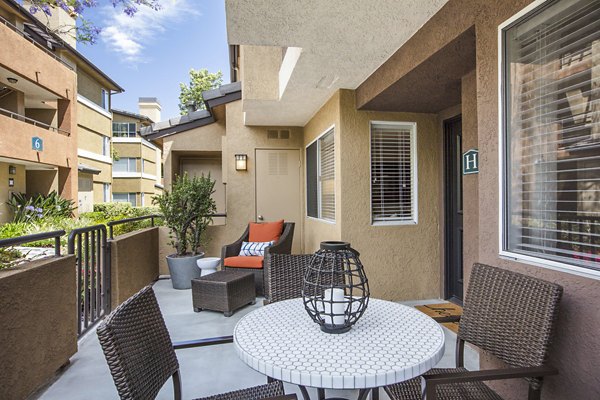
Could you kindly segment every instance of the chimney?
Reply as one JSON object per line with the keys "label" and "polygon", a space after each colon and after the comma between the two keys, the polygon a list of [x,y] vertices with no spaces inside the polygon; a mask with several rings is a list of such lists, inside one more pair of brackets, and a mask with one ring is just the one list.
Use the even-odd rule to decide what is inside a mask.
{"label": "chimney", "polygon": [[196,105],[197,104],[193,101],[190,101],[186,103],[186,106],[188,114],[190,114],[196,111],[197,110]]}
{"label": "chimney", "polygon": [[[55,5],[49,4],[51,15],[47,15],[43,10],[40,9],[32,15],[41,22],[51,31],[56,34],[69,45],[75,48],[77,43],[76,36],[76,23],[75,19],[76,15],[74,12],[67,12],[60,7]],[[30,1],[26,0],[23,1],[23,5],[28,11],[32,4]]]}
{"label": "chimney", "polygon": [[139,114],[143,115],[149,118],[153,122],[161,122],[161,105],[156,97],[140,97],[138,101]]}

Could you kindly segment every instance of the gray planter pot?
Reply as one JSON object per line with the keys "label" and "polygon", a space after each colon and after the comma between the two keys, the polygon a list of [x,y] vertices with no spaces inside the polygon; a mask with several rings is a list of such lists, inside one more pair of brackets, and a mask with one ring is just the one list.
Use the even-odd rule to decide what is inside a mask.
{"label": "gray planter pot", "polygon": [[174,254],[166,257],[172,283],[174,289],[191,289],[191,280],[201,276],[201,272],[197,265],[196,261],[204,256],[204,252],[197,255],[186,257],[178,257]]}

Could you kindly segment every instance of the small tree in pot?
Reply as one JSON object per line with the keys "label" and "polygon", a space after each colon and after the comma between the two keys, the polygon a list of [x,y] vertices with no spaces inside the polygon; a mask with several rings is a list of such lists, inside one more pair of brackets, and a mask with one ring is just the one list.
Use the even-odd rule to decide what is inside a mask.
{"label": "small tree in pot", "polygon": [[186,174],[176,177],[170,191],[166,190],[162,194],[153,197],[153,204],[158,206],[164,218],[165,224],[170,230],[172,240],[171,244],[176,248],[176,254],[166,256],[174,289],[190,289],[192,279],[200,276],[200,271],[195,262],[205,254],[200,251],[200,246],[205,239],[205,233],[207,228],[212,221],[212,216],[216,211],[216,204],[213,197],[215,181],[210,179],[210,176],[190,177]]}

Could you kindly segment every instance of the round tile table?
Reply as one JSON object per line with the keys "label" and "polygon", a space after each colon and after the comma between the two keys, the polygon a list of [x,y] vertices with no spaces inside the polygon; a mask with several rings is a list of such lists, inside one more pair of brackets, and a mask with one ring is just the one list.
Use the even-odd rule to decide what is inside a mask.
{"label": "round tile table", "polygon": [[367,309],[361,319],[345,334],[330,334],[322,332],[317,324],[312,321],[305,310],[301,299],[293,299],[275,303],[261,308],[248,314],[239,321],[234,330],[234,344],[239,357],[252,368],[271,378],[299,385],[306,398],[306,386],[322,389],[363,389],[359,398],[366,398],[369,390],[404,381],[420,375],[435,366],[444,354],[444,334],[442,328],[431,318],[411,307],[376,299],[370,299]]}

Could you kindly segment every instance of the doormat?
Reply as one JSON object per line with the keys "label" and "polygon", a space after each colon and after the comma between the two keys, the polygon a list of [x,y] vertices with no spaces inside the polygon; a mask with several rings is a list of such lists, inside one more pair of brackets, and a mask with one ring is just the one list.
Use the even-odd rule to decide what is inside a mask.
{"label": "doormat", "polygon": [[[457,316],[462,316],[462,307],[452,303],[446,302],[448,303],[421,305],[415,307],[415,308],[427,315],[433,318],[439,318]],[[458,334],[458,328],[459,324],[456,322],[441,322],[441,326],[442,325],[454,332]]]}

